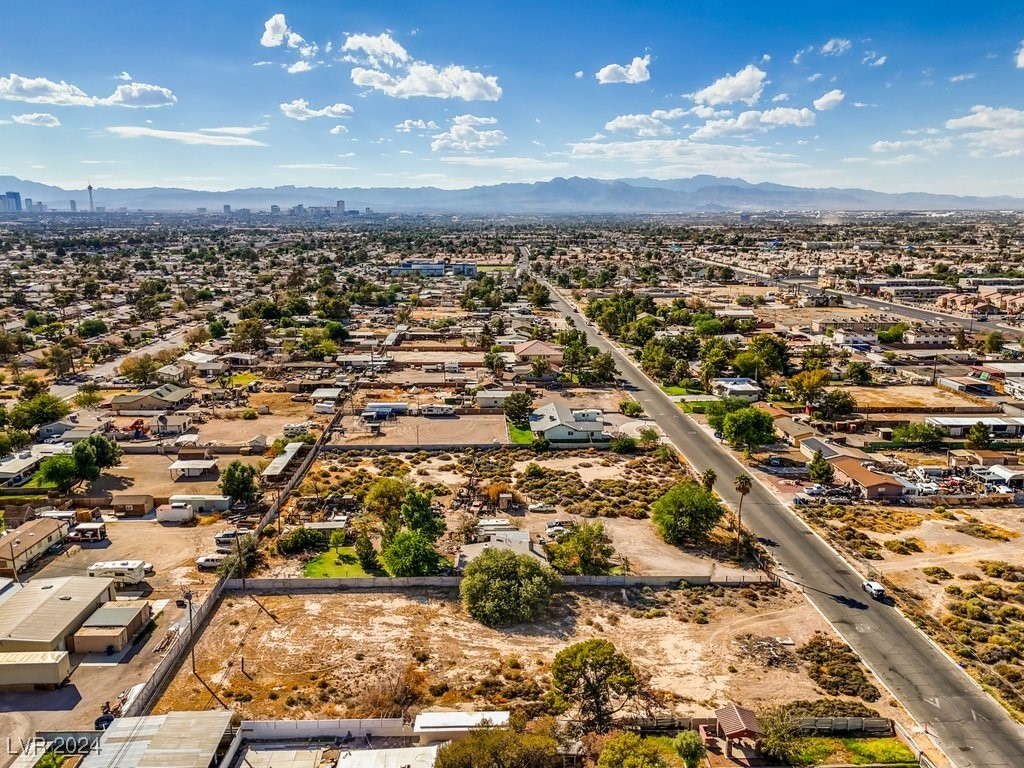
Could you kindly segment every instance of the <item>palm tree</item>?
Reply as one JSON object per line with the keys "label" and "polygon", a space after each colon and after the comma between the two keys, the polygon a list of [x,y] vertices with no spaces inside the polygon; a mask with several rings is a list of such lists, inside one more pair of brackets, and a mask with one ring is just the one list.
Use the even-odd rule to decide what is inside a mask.
{"label": "palm tree", "polygon": [[744,498],[752,489],[752,478],[748,475],[744,473],[736,477],[733,484],[735,490],[740,496],[737,512],[737,536],[736,545],[738,558],[740,554],[742,531],[742,507]]}
{"label": "palm tree", "polygon": [[717,479],[717,474],[714,469],[708,468],[701,473],[700,478],[700,482],[704,489],[710,492],[713,490],[713,486]]}

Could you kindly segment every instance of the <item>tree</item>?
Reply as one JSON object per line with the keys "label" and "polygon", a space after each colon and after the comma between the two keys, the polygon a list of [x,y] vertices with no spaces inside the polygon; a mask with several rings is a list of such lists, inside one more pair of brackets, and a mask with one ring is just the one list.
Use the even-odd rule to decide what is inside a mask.
{"label": "tree", "polygon": [[397,479],[385,477],[379,479],[371,486],[364,499],[364,507],[367,512],[377,517],[383,526],[382,537],[382,546],[387,546],[400,528],[402,523],[401,512],[402,505],[405,500],[407,488],[403,482]]}
{"label": "tree", "polygon": [[835,476],[834,468],[825,458],[821,450],[816,450],[814,455],[808,465],[808,473],[812,482],[822,485],[830,485],[834,482]]}
{"label": "tree", "polygon": [[93,482],[99,478],[100,474],[100,468],[97,463],[96,451],[88,442],[83,441],[76,444],[72,450],[71,455],[75,463],[76,469],[77,481],[87,480]]}
{"label": "tree", "polygon": [[557,768],[563,764],[557,753],[558,742],[549,735],[524,733],[504,728],[474,728],[465,739],[448,742],[438,750],[434,763],[435,768]]}
{"label": "tree", "polygon": [[87,382],[79,385],[74,401],[77,406],[84,408],[90,408],[100,403],[103,399],[99,392],[99,385],[94,382]]}
{"label": "tree", "polygon": [[258,546],[256,538],[250,534],[237,539],[233,552],[218,566],[218,575],[237,578],[250,572],[262,558],[262,552]]}
{"label": "tree", "polygon": [[805,405],[814,405],[824,393],[826,385],[831,381],[831,374],[827,369],[804,370],[790,378],[788,384],[789,390],[797,401]]}
{"label": "tree", "polygon": [[639,430],[638,441],[641,446],[646,449],[650,449],[656,446],[660,441],[660,433],[653,427],[644,427]]}
{"label": "tree", "polygon": [[625,454],[634,453],[637,448],[637,440],[630,436],[622,434],[615,434],[609,442],[609,450],[614,453]]}
{"label": "tree", "polygon": [[700,478],[700,482],[702,486],[706,491],[711,492],[713,491],[714,484],[717,480],[717,474],[715,470],[711,468],[708,468],[701,473]]}
{"label": "tree", "polygon": [[388,544],[382,550],[379,556],[380,562],[392,577],[401,577],[429,576],[437,573],[440,559],[430,539],[418,530],[404,530],[396,533]]}
{"label": "tree", "polygon": [[987,353],[994,354],[999,352],[1003,349],[1005,342],[1005,338],[1001,332],[993,330],[986,335],[983,342],[983,350]]}
{"label": "tree", "polygon": [[741,398],[731,398],[727,397],[716,401],[709,402],[706,407],[705,411],[707,415],[709,424],[714,430],[719,431],[723,429],[725,417],[733,412],[749,407],[749,402]]}
{"label": "tree", "polygon": [[267,344],[267,331],[263,320],[258,318],[250,318],[245,320],[241,320],[234,328],[232,339],[233,346],[239,350],[245,350],[249,352],[265,348]]}
{"label": "tree", "polygon": [[737,510],[737,520],[736,524],[737,532],[736,548],[737,548],[736,556],[739,557],[740,553],[742,537],[742,507],[745,496],[749,494],[753,486],[753,482],[751,477],[744,473],[735,478],[733,484],[734,489],[739,495],[739,502]]}
{"label": "tree", "polygon": [[834,389],[829,391],[821,397],[816,408],[821,412],[822,419],[833,419],[837,417],[851,413],[856,408],[856,400],[850,393],[842,389]]}
{"label": "tree", "polygon": [[20,382],[21,388],[19,394],[20,401],[30,400],[47,393],[48,389],[45,383],[37,377],[29,373],[22,377]]}
{"label": "tree", "polygon": [[19,430],[27,430],[59,420],[70,412],[70,408],[64,400],[44,392],[36,395],[30,399],[21,401],[10,410],[8,418],[10,425]]}
{"label": "tree", "polygon": [[153,379],[157,370],[161,367],[161,363],[148,354],[144,354],[137,357],[129,357],[122,361],[118,369],[120,374],[139,386],[147,386]]}
{"label": "tree", "polygon": [[770,373],[785,373],[789,366],[789,349],[786,341],[773,333],[763,333],[752,337],[747,349],[758,358],[759,363],[758,367],[760,376],[763,377]]}
{"label": "tree", "polygon": [[652,505],[652,518],[663,539],[670,544],[694,543],[703,539],[721,519],[725,511],[718,499],[713,494],[697,483],[690,481],[674,485]]}
{"label": "tree", "polygon": [[957,326],[954,336],[953,347],[958,350],[966,350],[970,345],[970,341],[967,334],[961,326]]}
{"label": "tree", "polygon": [[432,496],[430,492],[420,492],[412,488],[409,488],[400,508],[402,519],[409,530],[418,531],[431,541],[436,541],[444,532],[446,527],[444,518],[436,513],[431,504]]}
{"label": "tree", "polygon": [[459,587],[464,608],[471,617],[489,626],[500,626],[535,620],[547,610],[553,592],[559,583],[558,577],[552,569],[539,563],[535,558],[528,555],[518,555],[509,550],[487,549],[467,564]]}
{"label": "tree", "polygon": [[687,768],[696,768],[706,756],[707,750],[698,732],[689,729],[678,734],[673,741],[673,747]]}
{"label": "tree", "polygon": [[511,423],[522,426],[529,424],[529,417],[532,410],[532,398],[530,394],[526,392],[514,392],[506,398],[503,404],[503,410],[505,415]]}
{"label": "tree", "polygon": [[592,639],[574,644],[556,654],[551,669],[552,688],[549,694],[552,704],[563,711],[573,708],[580,728],[585,731],[604,731],[611,723],[612,717],[644,693],[643,683],[630,659],[618,651],[612,643],[603,639]]}
{"label": "tree", "polygon": [[947,433],[943,428],[923,423],[911,423],[894,427],[892,435],[894,440],[898,442],[913,443],[925,448],[934,448],[940,446]]}
{"label": "tree", "polygon": [[608,352],[603,352],[594,355],[590,361],[590,370],[597,381],[604,382],[613,381],[619,372],[612,354]]}
{"label": "tree", "polygon": [[775,442],[775,432],[774,421],[769,413],[753,407],[746,407],[740,410],[728,414],[724,419],[721,431],[725,439],[733,445],[744,447],[749,454],[759,446]]}
{"label": "tree", "polygon": [[851,362],[846,366],[845,373],[845,377],[851,384],[858,385],[869,385],[872,381],[872,377],[870,367],[866,362]]}
{"label": "tree", "polygon": [[71,354],[65,349],[57,345],[53,345],[47,352],[44,360],[47,370],[56,377],[61,377],[67,372],[73,368],[73,362]]}
{"label": "tree", "polygon": [[334,548],[337,554],[341,547],[345,545],[346,539],[346,534],[344,530],[340,529],[332,530],[329,541],[329,545]]}
{"label": "tree", "polygon": [[610,738],[605,744],[596,763],[596,768],[667,768],[668,764],[660,749],[656,743],[645,739],[636,733],[626,732]]}
{"label": "tree", "polygon": [[543,378],[551,372],[551,367],[549,362],[546,358],[537,356],[531,362],[531,375],[535,378]]}
{"label": "tree", "polygon": [[368,573],[376,570],[379,566],[376,553],[369,535],[364,529],[359,534],[356,539],[355,546],[356,555],[363,570]]}
{"label": "tree", "polygon": [[245,464],[238,460],[233,460],[224,470],[220,477],[219,488],[223,494],[230,497],[237,502],[249,504],[255,501],[259,495],[259,491],[256,479],[257,473],[256,467]]}
{"label": "tree", "polygon": [[550,565],[560,573],[582,575],[605,575],[611,572],[613,566],[612,559],[615,551],[601,523],[591,522],[579,525],[563,534],[554,541],[547,545]]}
{"label": "tree", "polygon": [[640,416],[643,412],[643,407],[637,400],[627,399],[619,402],[618,407],[620,412],[628,416],[635,417]]}
{"label": "tree", "polygon": [[992,443],[992,437],[988,427],[983,422],[979,421],[974,424],[969,430],[966,436],[965,446],[969,449],[974,450],[986,450],[990,448]]}
{"label": "tree", "polygon": [[52,484],[62,490],[67,489],[79,481],[78,466],[75,459],[70,455],[56,455],[44,459],[40,466],[40,476],[45,483]]}
{"label": "tree", "polygon": [[100,470],[120,465],[123,453],[122,449],[116,441],[103,435],[95,434],[90,436],[83,442],[92,448],[95,456],[95,462]]}
{"label": "tree", "polygon": [[184,336],[183,340],[187,346],[198,346],[203,344],[212,338],[212,334],[208,327],[204,326],[198,326],[188,330]]}
{"label": "tree", "polygon": [[763,753],[789,763],[795,757],[800,740],[797,738],[792,715],[787,707],[783,705],[759,712],[756,717],[763,732],[761,743]]}

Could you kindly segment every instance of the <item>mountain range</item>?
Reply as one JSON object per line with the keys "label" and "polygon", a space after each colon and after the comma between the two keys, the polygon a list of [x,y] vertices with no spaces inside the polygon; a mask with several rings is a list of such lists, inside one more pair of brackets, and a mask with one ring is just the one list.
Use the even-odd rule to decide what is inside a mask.
{"label": "mountain range", "polygon": [[[225,205],[259,211],[276,204],[284,210],[296,205],[333,207],[342,199],[349,210],[371,209],[381,213],[480,214],[628,214],[790,210],[795,211],[885,211],[1024,210],[1024,199],[1006,196],[981,197],[923,193],[888,193],[856,188],[805,188],[765,182],[754,184],[739,178],[700,175],[687,179],[659,180],[644,177],[609,180],[574,177],[531,183],[506,183],[461,189],[421,188],[343,188],[282,186],[271,188],[244,188],[227,191],[209,191],[156,187],[130,189],[94,188],[95,204],[110,210],[192,211],[202,206],[215,213]],[[0,191],[15,191],[56,211],[68,210],[73,199],[81,212],[88,209],[88,194],[85,189],[71,190],[0,175]]]}

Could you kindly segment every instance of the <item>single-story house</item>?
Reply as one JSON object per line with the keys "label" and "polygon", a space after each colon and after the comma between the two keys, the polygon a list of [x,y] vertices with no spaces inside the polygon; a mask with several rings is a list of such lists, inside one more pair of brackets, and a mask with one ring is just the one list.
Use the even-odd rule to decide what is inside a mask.
{"label": "single-story house", "polygon": [[743,377],[734,377],[732,378],[717,378],[711,380],[711,393],[721,397],[727,397],[743,399],[752,402],[762,398],[762,389],[755,380]]}
{"label": "single-story house", "polygon": [[193,421],[190,415],[184,414],[162,414],[150,418],[148,425],[151,433],[162,435],[180,435],[190,430],[193,425]]}
{"label": "single-story house", "polygon": [[172,383],[167,383],[158,387],[137,392],[117,395],[111,399],[111,408],[116,414],[125,411],[145,411],[177,409],[184,406],[192,400],[194,393],[194,387],[182,387]]}
{"label": "single-story house", "polygon": [[462,545],[459,553],[456,566],[457,570],[462,571],[468,563],[484,552],[491,549],[512,551],[519,555],[523,554],[534,558],[542,565],[547,565],[547,558],[542,549],[532,541],[528,531],[502,531],[504,532],[490,534],[485,542]]}
{"label": "single-story house", "polygon": [[477,408],[486,409],[499,409],[503,407],[506,399],[515,392],[508,390],[483,390],[474,395],[475,404]]}
{"label": "single-story house", "polygon": [[872,500],[901,497],[905,493],[906,485],[892,475],[880,473],[863,466],[861,462],[855,458],[843,456],[829,461],[836,471],[837,478],[844,482],[849,482],[859,487],[865,499]]}
{"label": "single-story house", "polygon": [[562,404],[551,401],[535,409],[530,416],[530,427],[535,437],[545,438],[551,442],[574,443],[608,443],[612,435],[604,430],[603,413],[600,409],[573,410]]}
{"label": "single-story house", "polygon": [[41,426],[38,431],[39,438],[45,439],[55,437],[60,437],[70,430],[85,427],[90,427],[100,431],[106,430],[111,422],[109,417],[96,415],[86,411],[77,411],[59,420]]}
{"label": "single-story house", "polygon": [[230,366],[226,362],[219,360],[210,360],[199,363],[197,366],[198,373],[205,378],[217,377],[226,373],[230,370]]}
{"label": "single-story house", "polygon": [[563,348],[557,344],[535,339],[517,344],[512,347],[515,357],[518,361],[531,363],[536,359],[545,359],[549,364],[561,365],[563,360]]}
{"label": "single-story house", "polygon": [[154,510],[154,497],[150,495],[138,494],[114,494],[111,499],[111,506],[116,516],[122,517],[142,517]]}

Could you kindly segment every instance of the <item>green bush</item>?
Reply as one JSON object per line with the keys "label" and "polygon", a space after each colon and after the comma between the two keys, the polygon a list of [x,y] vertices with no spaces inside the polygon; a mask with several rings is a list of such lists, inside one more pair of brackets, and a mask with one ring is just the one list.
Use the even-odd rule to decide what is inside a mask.
{"label": "green bush", "polygon": [[283,554],[288,555],[315,549],[323,549],[327,544],[324,536],[320,531],[299,527],[281,536],[278,542],[278,550]]}

